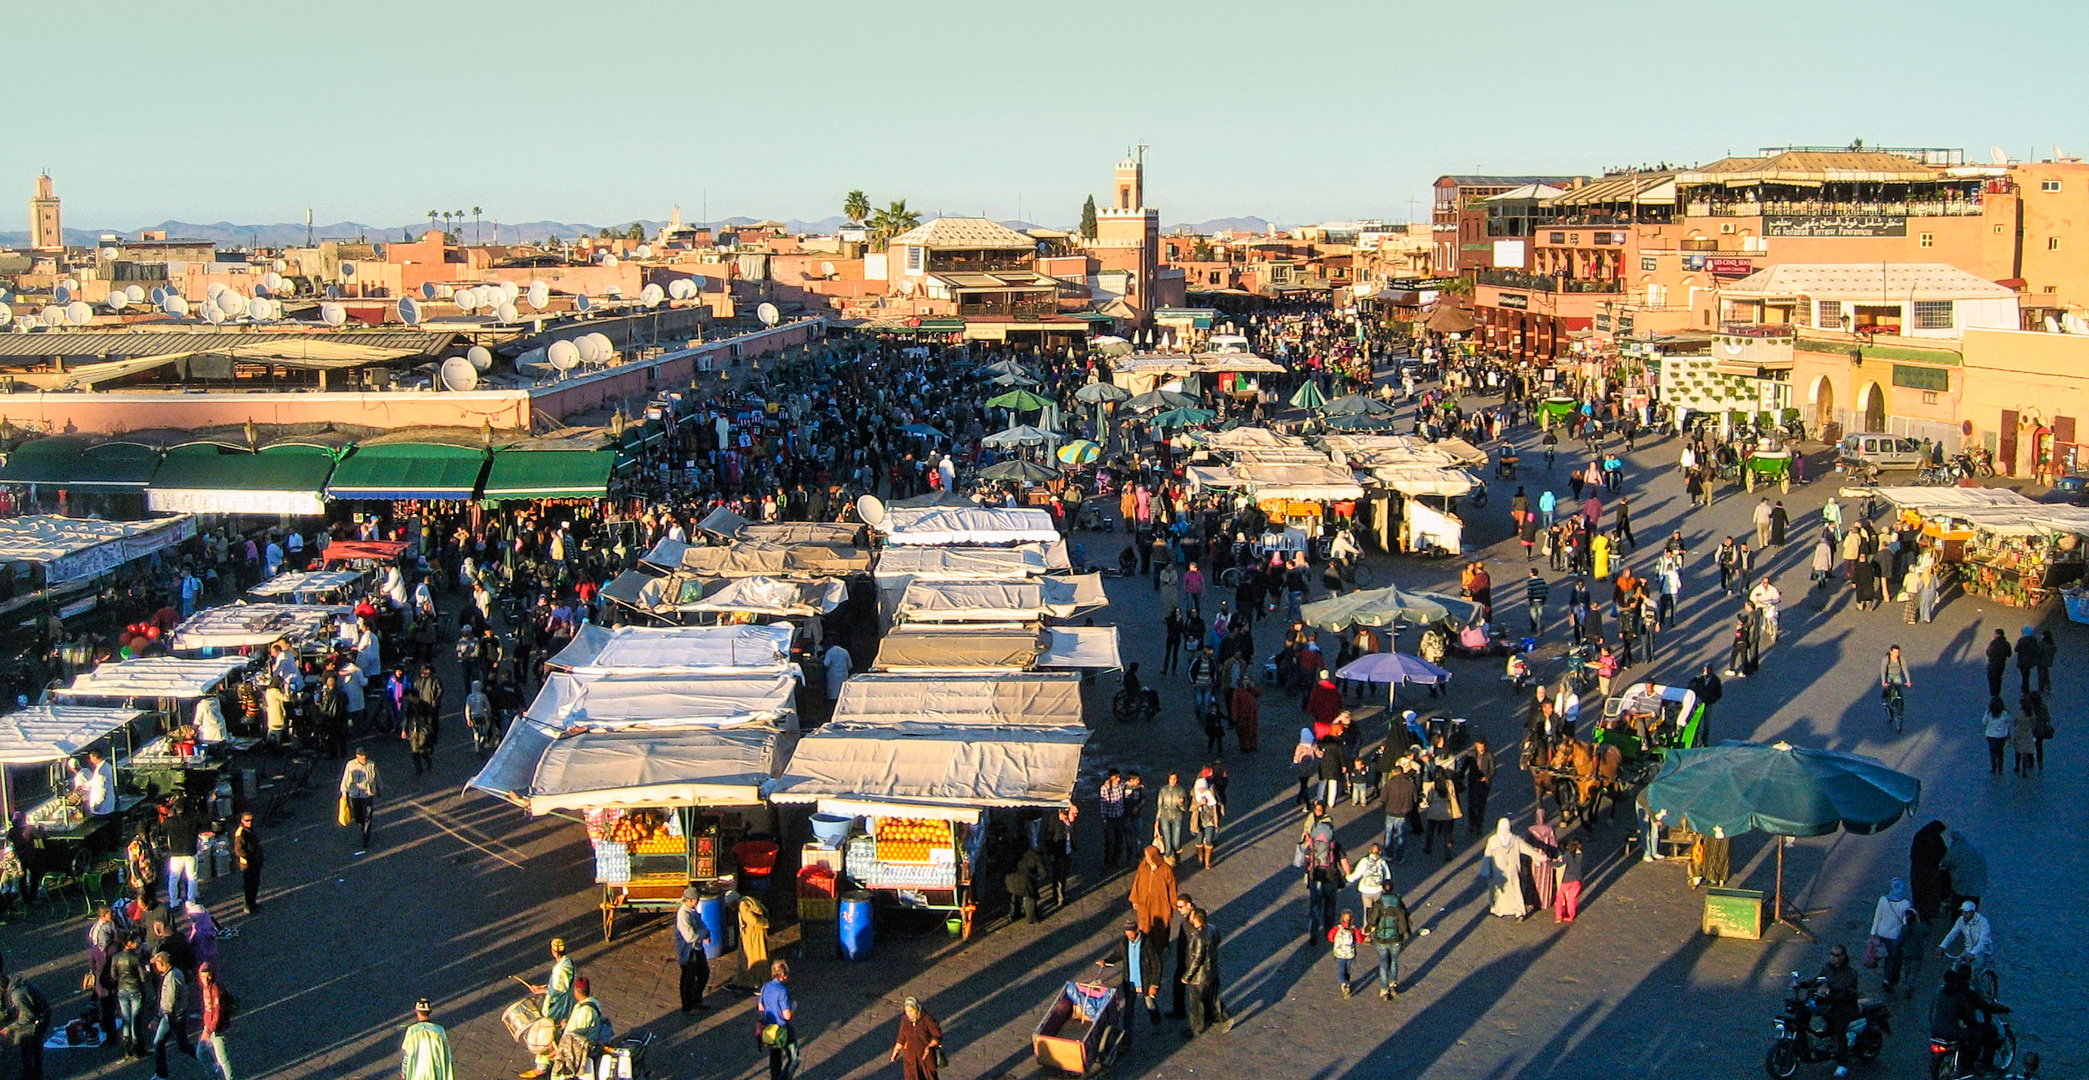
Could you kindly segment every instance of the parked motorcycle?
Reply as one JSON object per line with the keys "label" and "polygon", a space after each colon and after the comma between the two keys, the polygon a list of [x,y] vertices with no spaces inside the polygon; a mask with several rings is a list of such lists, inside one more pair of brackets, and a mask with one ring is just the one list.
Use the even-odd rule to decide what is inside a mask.
{"label": "parked motorcycle", "polygon": [[[1765,1058],[1765,1069],[1775,1080],[1790,1080],[1801,1064],[1833,1061],[1838,1053],[1830,1034],[1826,985],[1819,979],[1804,979],[1793,971],[1782,1014],[1772,1018],[1775,1035]],[[1858,1017],[1849,1022],[1843,1035],[1853,1056],[1862,1061],[1876,1060],[1883,1047],[1884,1035],[1890,1031],[1890,1007],[1884,999],[1861,999]]]}

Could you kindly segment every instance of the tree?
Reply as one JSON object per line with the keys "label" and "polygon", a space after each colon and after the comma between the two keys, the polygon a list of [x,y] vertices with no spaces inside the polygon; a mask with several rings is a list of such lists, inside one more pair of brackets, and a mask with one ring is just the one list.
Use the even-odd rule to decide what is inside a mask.
{"label": "tree", "polygon": [[411,243],[413,239],[410,228],[402,228],[402,242]]}
{"label": "tree", "polygon": [[427,213],[430,223],[429,228],[432,230],[436,228],[436,223],[437,219],[440,215],[439,211],[430,209]]}
{"label": "tree", "polygon": [[646,233],[642,222],[633,222],[626,231],[625,238],[632,241],[644,241]]}
{"label": "tree", "polygon": [[474,221],[474,244],[480,243],[480,218],[483,212],[480,206],[474,205],[470,212]]}
{"label": "tree", "polygon": [[602,239],[615,239],[614,235],[608,227],[601,227],[598,231],[597,238]]}
{"label": "tree", "polygon": [[871,214],[872,209],[864,191],[859,189],[850,191],[844,200],[843,211],[846,220],[861,226]]}
{"label": "tree", "polygon": [[1095,201],[1091,194],[1086,200],[1082,208],[1078,234],[1086,238],[1093,239],[1097,233],[1097,210]]}
{"label": "tree", "polygon": [[920,224],[920,213],[908,208],[905,199],[891,201],[886,208],[876,211],[870,218],[873,246],[883,249],[892,238],[913,228]]}

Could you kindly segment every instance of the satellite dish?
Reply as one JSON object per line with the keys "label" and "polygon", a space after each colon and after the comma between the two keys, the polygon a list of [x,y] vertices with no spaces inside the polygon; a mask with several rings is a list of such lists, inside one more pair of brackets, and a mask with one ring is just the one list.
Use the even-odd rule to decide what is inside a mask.
{"label": "satellite dish", "polygon": [[2007,165],[2009,161],[2007,153],[2000,146],[1991,146],[1990,151],[1991,164],[2000,166]]}
{"label": "satellite dish", "polygon": [[339,299],[342,295],[338,286],[333,284],[327,284],[325,291],[325,296],[330,299]]}
{"label": "satellite dish", "polygon": [[221,325],[226,319],[225,313],[215,305],[205,304],[201,309],[202,316],[206,322],[212,325]]}
{"label": "satellite dish", "polygon": [[170,294],[163,298],[160,307],[165,314],[177,318],[186,318],[190,312],[190,306],[184,297],[176,294]]}
{"label": "satellite dish", "polygon": [[279,258],[272,261],[271,267],[275,272],[280,273],[288,269],[288,265],[287,260]]}
{"label": "satellite dish", "polygon": [[213,301],[227,290],[227,286],[220,282],[211,282],[206,289],[206,298]]}
{"label": "satellite dish", "polygon": [[59,283],[59,287],[65,289],[70,292],[77,292],[80,287],[79,281],[74,278],[68,277],[63,279]]}
{"label": "satellite dish", "polygon": [[483,346],[474,345],[467,351],[466,358],[472,367],[477,371],[486,371],[491,368],[493,359],[490,350]]}
{"label": "satellite dish", "polygon": [[63,326],[67,321],[67,312],[65,306],[54,304],[44,306],[39,313],[43,325],[52,327]]}
{"label": "satellite dish", "polygon": [[[146,299],[147,294],[143,287],[135,283],[126,287],[124,292],[127,303],[140,303]],[[158,298],[154,296],[154,302],[157,303]]]}
{"label": "satellite dish", "polygon": [[72,290],[61,283],[54,290],[54,302],[59,305],[68,305],[72,300]]}
{"label": "satellite dish", "polygon": [[575,342],[582,360],[592,363],[601,363],[610,359],[613,354],[613,346],[605,335],[597,333],[589,333],[579,337]]}
{"label": "satellite dish", "polygon": [[321,303],[319,311],[321,320],[328,326],[338,327],[344,325],[346,321],[346,312],[342,305],[331,302]]}
{"label": "satellite dish", "polygon": [[519,322],[519,311],[512,302],[505,302],[498,305],[495,310],[495,317],[502,324]]}
{"label": "satellite dish", "polygon": [[278,273],[272,271],[264,275],[264,283],[271,292],[282,291],[284,284],[284,278]]}
{"label": "satellite dish", "polygon": [[156,286],[151,290],[150,297],[152,303],[156,308],[163,307],[166,297],[172,294],[165,288]]}
{"label": "satellite dish", "polygon": [[707,279],[700,275],[692,275],[689,279],[691,283],[693,291],[700,292],[709,284]]}
{"label": "satellite dish", "polygon": [[111,293],[106,302],[109,309],[112,313],[122,313],[127,305],[128,299],[123,290],[116,290]]}
{"label": "satellite dish", "polygon": [[572,340],[561,340],[552,343],[545,351],[546,360],[559,371],[569,371],[579,365],[582,359],[579,347]]}
{"label": "satellite dish", "polygon": [[271,290],[266,284],[257,284],[254,288],[254,296],[258,298],[266,298],[271,294]]}
{"label": "satellite dish", "polygon": [[510,304],[514,303],[520,295],[521,287],[512,281],[502,281],[497,285],[503,299]]}
{"label": "satellite dish", "polygon": [[821,271],[824,277],[831,278],[837,276],[837,271],[834,265],[831,261],[823,261],[821,265]]}
{"label": "satellite dish", "polygon": [[12,307],[5,303],[0,303],[0,327],[5,327],[12,321],[14,314]]}
{"label": "satellite dish", "polygon": [[516,359],[515,364],[518,369],[547,365],[546,350],[542,349],[531,349],[523,352]]}
{"label": "satellite dish", "polygon": [[591,299],[584,293],[575,294],[574,305],[574,310],[578,312],[588,312],[593,306]]}
{"label": "satellite dish", "polygon": [[343,263],[340,268],[340,272],[343,277],[347,278],[355,276],[356,270],[354,263]]}
{"label": "satellite dish", "polygon": [[660,285],[654,283],[645,285],[640,295],[640,302],[648,308],[657,307],[665,298],[665,292]]}
{"label": "satellite dish", "polygon": [[543,281],[533,281],[527,289],[527,301],[533,309],[541,310],[547,306],[549,301],[549,288]]}
{"label": "satellite dish", "polygon": [[860,519],[874,529],[883,525],[887,518],[887,510],[882,501],[873,494],[866,493],[857,500],[855,506]]}
{"label": "satellite dish", "polygon": [[94,316],[91,306],[84,301],[74,300],[66,308],[66,316],[68,321],[76,325],[84,326],[89,324]]}
{"label": "satellite dish", "polygon": [[478,370],[470,360],[462,357],[452,357],[443,361],[439,368],[439,377],[441,385],[451,391],[468,391],[476,388],[478,380]]}
{"label": "satellite dish", "polygon": [[653,254],[652,248],[646,244],[641,244],[634,251],[635,258],[644,259],[650,259]]}
{"label": "satellite dish", "polygon": [[768,326],[776,326],[780,321],[780,314],[777,309],[772,303],[764,302],[757,309],[757,315],[761,322]]}
{"label": "satellite dish", "polygon": [[454,290],[448,298],[453,303],[463,312],[468,313],[476,307],[476,298],[473,290],[466,288]]}
{"label": "satellite dish", "polygon": [[424,282],[420,289],[420,294],[423,299],[434,299],[437,295],[437,285],[433,282]]}
{"label": "satellite dish", "polygon": [[694,291],[687,279],[677,278],[670,282],[667,288],[669,297],[676,300],[685,300],[690,298]]}
{"label": "satellite dish", "polygon": [[398,304],[398,312],[402,321],[409,325],[419,325],[422,315],[419,304],[411,298],[402,298]]}
{"label": "satellite dish", "polygon": [[620,258],[613,253],[604,255],[601,263],[606,267],[614,267],[620,264]]}

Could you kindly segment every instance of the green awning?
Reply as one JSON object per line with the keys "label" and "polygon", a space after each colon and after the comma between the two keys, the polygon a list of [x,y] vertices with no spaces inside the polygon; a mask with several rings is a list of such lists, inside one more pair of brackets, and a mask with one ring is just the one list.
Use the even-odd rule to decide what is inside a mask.
{"label": "green awning", "polygon": [[143,491],[160,463],[160,454],[137,443],[107,443],[75,450],[75,444],[60,444],[54,439],[50,447],[36,450],[36,442],[22,444],[0,469],[0,483],[50,485],[80,491],[130,492]]}
{"label": "green awning", "polygon": [[435,443],[388,443],[360,448],[336,466],[326,492],[336,499],[393,500],[415,499],[438,500],[470,500],[475,494],[487,461],[484,451]]}
{"label": "green awning", "polygon": [[322,515],[326,512],[324,492],[334,464],[329,457],[310,455],[267,455],[236,453],[189,453],[170,455],[161,465],[146,488],[148,509],[196,513]]}
{"label": "green awning", "polygon": [[489,501],[553,498],[590,498],[605,496],[609,479],[618,465],[618,453],[612,450],[577,451],[523,450],[504,450],[494,453],[481,498]]}

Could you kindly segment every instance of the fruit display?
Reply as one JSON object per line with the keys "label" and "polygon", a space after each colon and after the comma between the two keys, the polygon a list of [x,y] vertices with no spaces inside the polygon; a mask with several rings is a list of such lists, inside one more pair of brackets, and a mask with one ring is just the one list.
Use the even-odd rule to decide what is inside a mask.
{"label": "fruit display", "polygon": [[584,819],[590,839],[599,845],[606,842],[624,845],[632,855],[680,855],[686,851],[684,838],[680,835],[672,813],[660,810],[639,809],[635,810],[596,810],[587,812]]}
{"label": "fruit display", "polygon": [[932,857],[931,852],[951,847],[952,835],[949,822],[937,819],[914,819],[886,818],[879,822],[876,831],[876,852],[878,861],[888,863],[928,863]]}

